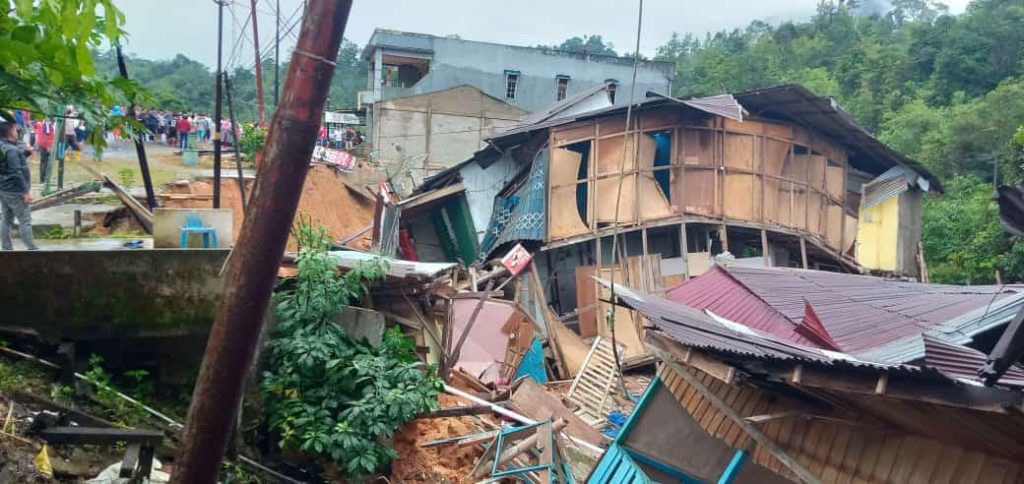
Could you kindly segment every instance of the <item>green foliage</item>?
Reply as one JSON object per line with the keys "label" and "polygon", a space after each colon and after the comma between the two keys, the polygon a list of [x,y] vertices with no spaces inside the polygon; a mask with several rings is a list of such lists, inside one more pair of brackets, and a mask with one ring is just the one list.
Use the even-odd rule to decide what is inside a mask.
{"label": "green foliage", "polygon": [[263,374],[262,388],[271,428],[280,434],[279,446],[316,455],[322,464],[332,460],[343,466],[343,472],[352,477],[372,475],[397,456],[385,442],[400,425],[422,412],[436,407],[440,382],[432,368],[425,368],[412,356],[410,342],[390,331],[380,349],[350,337],[334,322],[342,307],[367,295],[370,282],[383,278],[385,267],[381,261],[359,266],[339,276],[336,259],[329,253],[331,241],[325,228],[313,228],[307,219],[301,219],[294,231],[300,247],[298,262],[299,275],[293,289],[281,291],[276,298],[277,325],[274,338],[269,344],[268,370]]}
{"label": "green foliage", "polygon": [[[6,108],[17,106],[47,113],[64,113],[64,104],[74,104],[89,125],[121,126],[129,135],[137,126],[126,123],[123,117],[108,119],[109,107],[116,104],[126,105],[142,93],[136,83],[116,77],[103,76],[95,67],[92,51],[105,43],[116,43],[123,33],[124,16],[115,6],[114,0],[49,0],[36,2],[31,0],[0,0],[0,8],[7,13],[0,21],[0,76],[0,106]],[[90,140],[99,146],[104,146],[101,134]]]}
{"label": "green foliage", "polygon": [[656,58],[676,62],[675,95],[682,97],[748,90],[796,82],[819,94],[833,97],[867,128],[898,151],[919,162],[953,186],[948,196],[929,201],[925,206],[924,243],[935,281],[980,283],[993,280],[996,268],[1003,271],[1004,281],[1024,280],[1019,254],[1024,248],[1000,233],[996,208],[990,202],[992,181],[998,172],[998,184],[1024,184],[1024,132],[1014,138],[1024,120],[1024,5],[1019,0],[974,0],[961,15],[950,15],[944,6],[933,0],[892,0],[886,12],[867,11],[878,2],[822,0],[811,19],[774,25],[754,20],[746,28],[710,33],[703,37],[675,34],[656,51]]}
{"label": "green foliage", "polygon": [[[148,414],[139,407],[126,401],[118,395],[110,374],[103,367],[104,357],[92,353],[89,358],[89,368],[84,375],[95,384],[96,390],[95,398],[102,406],[108,410],[109,416],[112,421],[129,427],[136,427],[148,418]],[[145,372],[136,375],[146,376]]]}
{"label": "green foliage", "polygon": [[[183,111],[192,110],[212,115],[214,109],[215,77],[210,68],[200,62],[180,54],[169,60],[151,60],[130,56],[126,56],[126,64],[132,80],[145,88],[150,94],[146,107]],[[355,107],[358,91],[366,89],[368,63],[362,58],[360,47],[346,39],[340,48],[330,89],[329,100],[330,107]],[[241,123],[256,122],[258,117],[255,73],[253,68],[238,67],[231,71],[232,95],[237,120]],[[269,57],[261,60],[264,79],[264,99],[268,122],[274,111],[273,80],[275,60]],[[113,77],[118,73],[116,54],[110,50],[93,52],[97,71]],[[287,59],[282,59],[280,70],[280,82],[282,87],[289,67]]]}
{"label": "green foliage", "polygon": [[1019,239],[1007,236],[1000,228],[998,207],[992,199],[993,191],[992,186],[971,176],[956,176],[946,183],[947,194],[926,201],[922,230],[922,235],[925,254],[928,261],[932,281],[938,283],[977,284],[994,283],[995,271],[1000,269],[1005,279],[1018,280],[1024,277],[1024,246]]}
{"label": "green foliage", "polygon": [[550,46],[541,45],[537,47],[578,53],[616,56],[613,43],[604,41],[601,35],[584,35],[583,37],[575,36],[567,39],[558,45]]}
{"label": "green foliage", "polygon": [[117,173],[121,185],[125,188],[130,188],[134,182],[134,178],[135,174],[133,169],[129,168],[120,168]]}
{"label": "green foliage", "polygon": [[239,147],[244,159],[251,162],[255,160],[255,155],[262,150],[266,140],[267,130],[261,127],[255,126],[245,130],[239,140]]}

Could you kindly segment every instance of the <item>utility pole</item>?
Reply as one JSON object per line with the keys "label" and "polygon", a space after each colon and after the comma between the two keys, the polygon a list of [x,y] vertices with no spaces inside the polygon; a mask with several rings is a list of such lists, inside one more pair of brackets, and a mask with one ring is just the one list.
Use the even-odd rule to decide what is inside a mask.
{"label": "utility pole", "polygon": [[305,7],[300,34],[290,62],[284,88],[289,94],[274,114],[264,150],[265,157],[249,201],[249,209],[227,270],[224,294],[219,303],[194,391],[184,430],[183,442],[172,476],[172,482],[179,484],[213,484],[216,480],[242,395],[246,374],[250,370],[279,267],[302,191],[323,113],[324,104],[335,70],[334,65],[352,4],[352,0],[309,0]]}
{"label": "utility pole", "polygon": [[275,47],[274,52],[275,63],[274,94],[274,99],[275,111],[279,100],[279,87],[280,63],[279,54],[280,32],[280,0],[276,0],[276,7],[275,11],[276,21]]}
{"label": "utility pole", "polygon": [[215,77],[215,114],[213,139],[214,149],[214,176],[213,199],[213,209],[220,209],[221,161],[222,137],[221,127],[222,117],[222,64],[223,42],[223,26],[224,0],[217,0],[218,7],[217,70]]}
{"label": "utility pole", "polygon": [[[239,143],[235,142],[233,145],[233,149],[235,156],[236,167],[242,205],[243,207],[243,213],[247,213],[246,194],[245,187]],[[234,128],[236,121],[233,102],[232,101],[232,87],[230,79],[227,73],[224,73],[224,77],[223,81],[226,94],[229,117],[229,121]]]}
{"label": "utility pole", "polygon": [[262,64],[260,53],[258,23],[257,19],[258,15],[256,4],[257,0],[251,0],[253,38],[255,57],[255,75],[258,115],[259,122],[262,126],[266,121],[265,116],[263,91]]}
{"label": "utility pole", "polygon": [[[136,135],[134,141],[146,194],[146,199],[148,207],[150,211],[154,210],[157,206],[154,189],[152,181],[142,135]],[[126,80],[129,78],[120,42],[116,42],[115,46],[119,71],[122,78]],[[133,99],[128,109],[129,116],[134,116],[135,112],[135,103]]]}

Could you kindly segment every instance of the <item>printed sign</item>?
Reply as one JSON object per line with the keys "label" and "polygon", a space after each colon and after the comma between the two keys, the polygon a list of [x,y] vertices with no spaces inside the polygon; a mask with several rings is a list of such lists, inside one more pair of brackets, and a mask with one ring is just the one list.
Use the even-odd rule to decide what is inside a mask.
{"label": "printed sign", "polygon": [[521,272],[529,264],[533,257],[523,248],[521,244],[517,244],[510,252],[503,257],[501,261],[503,266],[507,268],[512,276],[514,276]]}
{"label": "printed sign", "polygon": [[347,152],[323,147],[324,146],[316,146],[311,157],[311,162],[316,163],[321,163],[333,166],[348,173],[354,169],[356,160],[354,156]]}

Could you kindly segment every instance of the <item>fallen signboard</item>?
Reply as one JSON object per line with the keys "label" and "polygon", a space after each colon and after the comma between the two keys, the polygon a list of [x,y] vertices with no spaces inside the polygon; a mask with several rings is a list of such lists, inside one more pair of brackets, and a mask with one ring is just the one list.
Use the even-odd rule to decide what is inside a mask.
{"label": "fallen signboard", "polygon": [[311,163],[321,163],[333,166],[344,172],[350,172],[354,169],[356,160],[354,156],[347,152],[328,148],[321,146],[316,146],[311,156]]}

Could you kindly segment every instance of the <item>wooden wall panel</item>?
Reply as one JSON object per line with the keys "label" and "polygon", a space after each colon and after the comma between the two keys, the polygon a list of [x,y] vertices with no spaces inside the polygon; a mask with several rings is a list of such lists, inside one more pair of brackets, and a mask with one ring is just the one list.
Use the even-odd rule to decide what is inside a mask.
{"label": "wooden wall panel", "polygon": [[[597,180],[595,185],[594,200],[594,222],[611,223],[617,221],[622,224],[636,221],[636,203],[637,199],[636,174],[631,174],[620,177],[614,177]],[[617,194],[619,202],[617,207],[616,203]]]}
{"label": "wooden wall panel", "polygon": [[554,147],[551,151],[551,157],[549,181],[551,187],[549,204],[548,231],[548,239],[554,239],[586,233],[591,231],[581,216],[577,203],[577,178],[582,156],[578,152]]}
{"label": "wooden wall panel", "polygon": [[656,220],[670,216],[674,213],[666,194],[662,191],[661,187],[654,178],[652,172],[639,173],[638,213],[640,220]]}
{"label": "wooden wall panel", "polygon": [[685,165],[717,166],[717,161],[714,156],[715,149],[714,145],[715,133],[709,130],[703,129],[682,129],[680,142],[676,145],[679,153],[679,157]]}
{"label": "wooden wall panel", "polygon": [[715,206],[716,192],[716,170],[707,170],[693,169],[687,168],[684,175],[683,205],[686,212],[712,216],[716,214]]}
{"label": "wooden wall panel", "polygon": [[577,266],[575,272],[575,281],[577,305],[579,309],[579,333],[582,338],[589,338],[597,335],[597,320],[598,314],[596,292],[596,286],[593,276],[596,275],[596,266]]}
{"label": "wooden wall panel", "polygon": [[[781,418],[761,424],[761,431],[824,482],[907,483],[1001,483],[1020,482],[1024,477],[1024,465],[1005,458],[965,449],[954,441],[943,441],[899,431],[893,427],[847,421],[798,418]],[[659,365],[658,374],[683,408],[708,432],[734,448],[744,448],[748,441],[745,433],[665,365]],[[804,409],[799,402],[752,387],[727,384],[705,373],[689,369],[707,388],[727,402],[742,416]],[[794,480],[795,476],[773,456],[756,444],[751,453],[752,460],[763,467]]]}
{"label": "wooden wall panel", "polygon": [[759,198],[759,191],[755,186],[755,176],[750,174],[730,173],[725,174],[724,190],[726,195],[724,199],[724,215],[728,218],[747,220],[758,220],[760,207]]}
{"label": "wooden wall panel", "polygon": [[594,135],[594,125],[591,121],[581,125],[574,125],[558,128],[552,128],[552,138],[554,146],[558,146],[572,143],[592,138]]}
{"label": "wooden wall panel", "polygon": [[825,192],[830,196],[838,200],[843,200],[845,187],[844,174],[844,168],[841,166],[834,166],[830,164],[826,169],[826,175]]}
{"label": "wooden wall panel", "polygon": [[780,141],[772,139],[764,139],[763,161],[764,171],[765,175],[779,176],[783,176],[783,168],[789,155],[790,148],[790,144]]}
{"label": "wooden wall panel", "polygon": [[724,150],[724,166],[733,168],[737,168],[749,171],[754,170],[754,146],[755,140],[754,136],[729,133],[725,135]]}
{"label": "wooden wall panel", "polygon": [[842,206],[832,202],[828,202],[826,212],[826,241],[828,245],[837,251],[842,251],[842,238],[844,219],[844,212]]}
{"label": "wooden wall panel", "polygon": [[[637,147],[635,143],[636,135],[631,135],[627,137],[618,136],[600,139],[596,164],[596,175],[610,175],[635,170],[637,166]],[[652,146],[654,142],[649,136],[643,136]],[[623,143],[627,144],[624,151]],[[654,152],[653,147],[649,152]]]}

